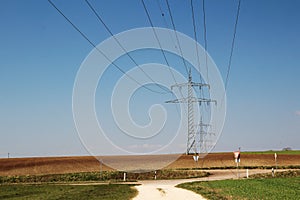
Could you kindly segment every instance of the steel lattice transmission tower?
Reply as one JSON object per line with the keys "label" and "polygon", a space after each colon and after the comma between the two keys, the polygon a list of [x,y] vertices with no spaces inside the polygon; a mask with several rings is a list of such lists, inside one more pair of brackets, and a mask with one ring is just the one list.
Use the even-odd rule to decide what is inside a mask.
{"label": "steel lattice transmission tower", "polygon": [[[194,153],[196,154],[201,152],[197,152],[197,144],[198,144],[197,137],[194,114],[194,103],[198,103],[200,104],[203,102],[208,103],[212,102],[216,103],[216,100],[209,99],[196,97],[193,95],[194,87],[199,89],[201,91],[202,87],[206,87],[210,88],[210,84],[197,83],[193,82],[192,79],[191,68],[189,71],[188,83],[184,83],[176,84],[171,86],[171,90],[172,90],[176,87],[180,89],[180,91],[182,87],[187,87],[188,92],[188,96],[186,97],[182,97],[181,99],[177,99],[168,101],[165,102],[168,103],[187,103],[188,111],[188,124],[187,145],[186,154],[190,154]],[[207,124],[202,123],[202,116],[199,124],[200,128],[199,134],[200,132],[200,143],[199,145],[204,144],[203,137],[206,133],[203,128],[205,126],[210,126]],[[193,148],[194,152],[190,152]],[[201,149],[200,145],[199,149]]]}

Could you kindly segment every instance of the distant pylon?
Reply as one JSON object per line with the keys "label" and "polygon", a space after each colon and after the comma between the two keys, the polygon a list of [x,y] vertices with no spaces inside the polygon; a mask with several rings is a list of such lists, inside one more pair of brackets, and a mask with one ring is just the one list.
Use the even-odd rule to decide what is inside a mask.
{"label": "distant pylon", "polygon": [[211,126],[210,124],[203,123],[203,120],[201,115],[200,119],[199,128],[199,153],[206,153],[207,149],[207,145],[209,141],[208,140],[206,137],[208,134],[213,134],[212,132],[208,132],[208,127],[212,127]]}
{"label": "distant pylon", "polygon": [[[197,152],[197,143],[198,145],[197,139],[197,135],[195,129],[194,109],[193,104],[195,103],[199,103],[204,102],[208,103],[212,102],[216,103],[216,100],[195,97],[193,94],[193,87],[198,87],[201,91],[202,87],[206,87],[210,88],[209,84],[197,83],[193,82],[192,79],[191,69],[189,69],[189,74],[188,81],[187,83],[183,83],[177,84],[171,86],[171,90],[173,90],[173,88],[177,87],[180,89],[183,87],[187,87],[188,92],[188,96],[186,97],[182,97],[181,99],[177,99],[168,101],[165,102],[168,103],[187,103],[188,109],[188,125],[187,130],[188,128],[187,141],[186,154],[190,154],[194,153],[196,154],[201,152]],[[203,140],[203,136],[204,132],[202,127],[203,125],[201,120],[199,126],[200,124],[200,146],[203,141],[201,141],[201,137]],[[193,148],[194,152],[190,152]],[[199,151],[200,151],[201,148],[199,146]]]}

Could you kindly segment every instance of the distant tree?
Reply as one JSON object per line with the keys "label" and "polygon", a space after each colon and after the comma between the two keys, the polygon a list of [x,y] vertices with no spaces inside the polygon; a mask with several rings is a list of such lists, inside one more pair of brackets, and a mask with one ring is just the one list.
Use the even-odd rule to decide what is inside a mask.
{"label": "distant tree", "polygon": [[281,150],[283,151],[291,151],[293,149],[290,147],[286,147]]}

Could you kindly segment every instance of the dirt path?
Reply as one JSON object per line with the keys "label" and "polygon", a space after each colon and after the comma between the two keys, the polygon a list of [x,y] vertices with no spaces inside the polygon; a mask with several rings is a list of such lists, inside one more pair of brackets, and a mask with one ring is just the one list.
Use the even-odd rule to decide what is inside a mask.
{"label": "dirt path", "polygon": [[[192,179],[168,180],[157,180],[139,181],[140,186],[135,186],[139,193],[133,200],[147,200],[160,199],[169,200],[167,199],[174,200],[182,200],[186,199],[191,200],[205,200],[202,196],[195,193],[194,192],[179,188],[174,187],[181,183],[191,182],[196,181],[211,181],[216,180],[233,179],[237,179],[238,175],[236,170],[207,170],[212,174],[208,177]],[[269,170],[265,170],[255,169],[253,170],[249,170],[249,175],[263,173],[272,172]],[[239,170],[239,177],[246,177],[246,170]]]}
{"label": "dirt path", "polygon": [[134,187],[139,191],[138,195],[132,200],[149,200],[166,199],[174,200],[178,199],[183,200],[199,200],[204,199],[199,195],[191,191],[174,187],[178,184],[182,182],[187,182],[187,180],[178,181],[160,180],[157,181],[147,181],[139,182],[142,184]]}

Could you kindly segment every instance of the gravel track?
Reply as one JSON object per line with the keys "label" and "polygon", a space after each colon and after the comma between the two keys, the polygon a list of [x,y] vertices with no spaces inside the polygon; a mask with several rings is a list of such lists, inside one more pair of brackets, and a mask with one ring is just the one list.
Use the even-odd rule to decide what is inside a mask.
{"label": "gravel track", "polygon": [[[175,199],[182,200],[205,200],[202,196],[191,191],[180,188],[174,187],[177,185],[183,183],[197,181],[208,181],[219,180],[232,179],[236,179],[240,176],[241,177],[246,177],[246,171],[247,170],[243,169],[238,171],[236,170],[205,170],[213,174],[208,177],[200,178],[189,179],[167,180],[148,180],[138,182],[139,185],[134,187],[138,190],[138,195],[132,200],[151,200],[155,199],[155,200],[159,199],[166,200],[177,200]],[[255,170],[249,170],[249,176],[254,174],[272,172],[269,170],[253,169]],[[283,170],[277,170],[280,171],[285,171]],[[239,176],[238,174],[239,171]]]}

